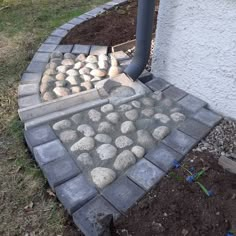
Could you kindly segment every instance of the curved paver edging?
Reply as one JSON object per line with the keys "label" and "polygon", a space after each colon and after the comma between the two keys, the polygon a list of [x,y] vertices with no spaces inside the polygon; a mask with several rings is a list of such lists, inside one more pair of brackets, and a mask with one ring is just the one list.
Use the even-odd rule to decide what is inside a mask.
{"label": "curved paver edging", "polygon": [[[124,73],[115,78],[105,80],[92,90],[42,103],[39,94],[39,84],[46,65],[52,52],[56,50],[64,53],[71,52],[77,54],[81,53],[88,54],[98,54],[107,52],[107,47],[83,45],[58,45],[71,28],[109,9],[118,4],[126,2],[126,0],[114,0],[73,19],[55,30],[40,47],[23,75],[19,89],[19,116],[25,124],[25,137],[27,144],[40,168],[41,168],[51,187],[68,212],[72,215],[75,223],[87,236],[100,235],[106,230],[99,222],[106,216],[112,214],[114,219],[118,218],[120,214],[124,214],[131,207],[147,192],[160,181],[163,176],[172,168],[174,160],[180,161],[191,149],[195,145],[220,121],[221,117],[206,108],[207,104],[203,101],[179,89],[162,79],[153,77],[146,71],[139,77],[139,81],[133,83]],[[111,104],[115,107],[132,102],[150,95],[150,94],[168,99],[179,106],[186,117],[185,121],[179,123],[167,136],[150,150],[146,150],[145,156],[127,169],[113,182],[104,188],[100,189],[95,187],[87,178],[82,167],[76,163],[73,155],[68,150],[52,127],[52,122],[64,119],[74,114],[80,114],[92,108],[98,108],[105,104]],[[133,92],[125,96],[119,95],[121,86]],[[123,65],[127,65],[128,57]],[[117,87],[119,92],[113,92]],[[132,114],[129,119],[133,119]]]}

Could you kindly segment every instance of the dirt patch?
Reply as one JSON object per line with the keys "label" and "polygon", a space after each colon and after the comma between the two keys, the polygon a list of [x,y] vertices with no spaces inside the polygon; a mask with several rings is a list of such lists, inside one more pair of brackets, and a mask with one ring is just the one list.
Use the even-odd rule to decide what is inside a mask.
{"label": "dirt patch", "polygon": [[[137,6],[137,0],[131,0],[126,4],[114,8],[97,17],[87,21],[73,28],[62,41],[61,44],[91,44],[111,46],[125,42],[129,40],[135,39],[136,26]],[[155,32],[156,26],[157,13],[158,9],[159,1],[157,0],[155,13],[154,22],[153,32]]]}
{"label": "dirt patch", "polygon": [[176,169],[170,172],[161,182],[158,186],[149,193],[133,208],[127,213],[128,217],[121,217],[116,223],[116,232],[112,235],[133,235],[137,236],[156,235],[160,236],[165,235],[204,236],[221,236],[231,229],[236,230],[236,180],[235,175],[226,172],[218,165],[217,161],[210,153],[206,151],[202,153],[198,152],[189,154],[183,163],[187,169],[194,167],[195,171],[198,171],[205,167],[209,168],[199,180],[207,189],[213,191],[213,196],[208,197],[196,183],[189,183],[185,180],[189,173],[182,168]]}

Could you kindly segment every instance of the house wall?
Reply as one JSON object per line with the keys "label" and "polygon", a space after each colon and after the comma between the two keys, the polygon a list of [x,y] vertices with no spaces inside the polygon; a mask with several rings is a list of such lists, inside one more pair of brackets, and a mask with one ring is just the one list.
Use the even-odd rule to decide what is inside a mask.
{"label": "house wall", "polygon": [[236,0],[230,0],[161,0],[158,17],[158,22],[152,67],[153,74],[162,78],[209,103],[210,108],[226,116],[236,119]]}

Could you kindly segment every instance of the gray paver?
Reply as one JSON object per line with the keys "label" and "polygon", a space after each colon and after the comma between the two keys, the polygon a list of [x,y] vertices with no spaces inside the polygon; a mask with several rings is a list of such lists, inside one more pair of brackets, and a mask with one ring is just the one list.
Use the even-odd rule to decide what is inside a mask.
{"label": "gray paver", "polygon": [[81,174],[80,175],[73,178],[55,188],[56,194],[58,198],[70,214],[71,214],[77,210],[94,197],[95,197],[97,193],[96,189],[89,184],[85,177]]}
{"label": "gray paver", "polygon": [[21,78],[21,84],[31,84],[36,83],[34,84],[39,84],[42,76],[42,73],[24,73]]}
{"label": "gray paver", "polygon": [[185,96],[185,97],[178,101],[178,105],[179,103],[184,109],[193,113],[197,112],[199,110],[203,107],[207,105],[207,103],[189,94],[190,95]]}
{"label": "gray paver", "polygon": [[32,60],[33,61],[46,62],[47,63],[48,62],[50,57],[50,53],[37,52],[37,54],[36,52]]}
{"label": "gray paver", "polygon": [[152,76],[153,76],[151,73],[146,70],[145,69],[141,75],[140,75],[138,79],[143,83],[146,83],[152,80]]}
{"label": "gray paver", "polygon": [[61,26],[59,27],[66,30],[70,30],[75,27],[76,24],[70,23],[66,23]]}
{"label": "gray paver", "polygon": [[25,131],[24,134],[27,144],[31,151],[33,150],[33,147],[49,142],[56,139],[56,136],[52,129],[49,125],[43,125],[35,128],[31,129]]}
{"label": "gray paver", "polygon": [[89,15],[85,13],[84,14],[79,16],[79,18],[83,19],[85,21],[92,18],[94,17],[91,15]]}
{"label": "gray paver", "polygon": [[54,51],[57,46],[57,44],[48,44],[44,43],[46,44],[41,44],[41,45],[38,50],[38,52],[46,52],[50,53]]}
{"label": "gray paver", "polygon": [[152,188],[155,184],[157,184],[160,180],[165,174],[165,172],[164,172],[160,169],[147,160],[143,159],[141,160],[128,170],[127,175],[128,177],[145,190],[147,191]]}
{"label": "gray paver", "polygon": [[153,79],[145,84],[147,86],[152,90],[155,91],[162,91],[169,87],[171,85],[164,80],[160,78],[157,78],[153,76]]}
{"label": "gray paver", "polygon": [[31,95],[23,97],[18,98],[18,104],[19,108],[24,108],[36,105],[40,103],[41,103],[41,102],[40,98],[38,94],[33,94],[35,95]]}
{"label": "gray paver", "polygon": [[113,2],[117,3],[121,4],[119,3],[124,3],[128,1],[126,0],[112,0]]}
{"label": "gray paver", "polygon": [[116,52],[110,53],[110,55],[114,56],[119,62],[123,62],[122,61],[130,59],[130,58],[127,54],[122,51],[118,51]]}
{"label": "gray paver", "polygon": [[58,45],[56,49],[54,50],[57,51],[58,51],[62,53],[70,53],[72,51],[73,45]]}
{"label": "gray paver", "polygon": [[106,46],[100,46],[94,45],[91,47],[90,54],[93,55],[107,54],[108,50],[108,47]]}
{"label": "gray paver", "polygon": [[112,8],[113,8],[114,4],[113,5],[108,3],[106,3],[102,5],[99,7],[107,10],[108,10]]}
{"label": "gray paver", "polygon": [[61,42],[62,38],[62,37],[53,36],[49,36],[45,41],[44,43],[47,44],[52,44],[57,45]]}
{"label": "gray paver", "polygon": [[49,183],[49,184],[53,190],[57,186],[76,176],[80,173],[80,169],[77,167],[75,163],[70,157],[66,156],[66,157],[61,158],[44,165],[42,167],[43,172]]}
{"label": "gray paver", "polygon": [[74,26],[80,24],[86,20],[79,17],[75,17],[77,18],[74,18],[67,23],[69,24],[73,24]]}
{"label": "gray paver", "polygon": [[22,84],[18,86],[18,97],[21,97],[35,94],[39,92],[39,85],[35,83],[33,84]]}
{"label": "gray paver", "polygon": [[104,12],[105,12],[105,10],[99,7],[97,7],[88,12],[86,12],[87,15],[91,15],[91,16],[95,17],[100,14]]}
{"label": "gray paver", "polygon": [[203,108],[199,110],[193,117],[195,119],[201,122],[210,127],[214,127],[222,118],[221,116],[207,109]]}
{"label": "gray paver", "polygon": [[59,140],[55,140],[35,147],[33,149],[34,155],[37,162],[40,167],[43,165],[60,158],[65,157],[70,158],[69,154],[68,153],[62,144]]}
{"label": "gray paver", "polygon": [[193,119],[187,119],[182,123],[178,129],[186,134],[187,134],[192,137],[198,140],[202,139],[210,130],[210,127],[200,122]]}
{"label": "gray paver", "polygon": [[174,86],[171,86],[169,87],[165,90],[163,92],[164,95],[169,98],[175,101],[177,101],[181,99],[187,95],[188,94],[184,91]]}
{"label": "gray paver", "polygon": [[57,29],[52,32],[51,34],[52,36],[65,37],[67,35],[68,31],[64,29],[57,28]]}
{"label": "gray paver", "polygon": [[47,64],[48,63],[42,62],[31,62],[28,66],[26,70],[26,72],[37,73],[43,73]]}
{"label": "gray paver", "polygon": [[145,193],[145,191],[143,190],[138,186],[126,177],[124,176],[118,179],[110,185],[103,190],[102,194],[115,208],[124,213],[138,201]]}
{"label": "gray paver", "polygon": [[163,144],[159,144],[158,146],[151,149],[144,157],[157,166],[161,169],[167,172],[167,171],[173,167],[174,160],[180,161],[183,157],[183,155],[175,151],[169,147]]}
{"label": "gray paver", "polygon": [[189,151],[190,151],[193,146],[197,143],[197,140],[196,140],[180,131],[176,130],[175,130],[170,133],[162,142],[168,146],[172,148],[176,151],[184,155]]}
{"label": "gray paver", "polygon": [[99,222],[99,220],[109,215],[113,215],[113,219],[116,220],[119,216],[120,215],[118,211],[106,200],[103,197],[99,196],[90,201],[85,205],[73,214],[73,219],[74,223],[78,226],[85,235],[94,236],[103,235],[105,229],[104,228]]}
{"label": "gray paver", "polygon": [[75,45],[74,46],[72,52],[72,53],[77,54],[83,54],[88,55],[90,51],[91,46],[89,45],[83,45],[77,44]]}

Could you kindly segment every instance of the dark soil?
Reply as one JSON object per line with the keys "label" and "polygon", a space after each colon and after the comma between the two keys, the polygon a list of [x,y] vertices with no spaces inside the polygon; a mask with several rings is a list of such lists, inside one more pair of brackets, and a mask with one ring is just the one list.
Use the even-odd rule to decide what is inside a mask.
{"label": "dark soil", "polygon": [[236,230],[236,176],[224,171],[218,164],[216,159],[209,152],[201,153],[196,153],[192,152],[184,161],[185,168],[193,167],[198,171],[205,167],[209,168],[203,176],[199,180],[207,189],[213,191],[213,196],[209,197],[204,193],[196,183],[188,183],[185,178],[189,175],[186,171],[181,168],[171,171],[168,176],[164,178],[158,186],[149,193],[133,208],[128,212],[127,217],[123,217],[119,218],[115,225],[115,232],[112,236],[121,235],[146,236],[182,236],[195,236],[221,236],[225,235],[227,231],[231,229]]}
{"label": "dark soil", "polygon": [[[129,2],[121,6],[112,9],[102,14],[97,17],[87,21],[73,28],[62,41],[61,44],[90,44],[112,46],[131,40],[135,39],[136,26],[137,6],[137,0],[130,0]],[[157,11],[159,3],[159,0],[157,0],[156,10],[155,12],[153,32],[155,32],[157,15]]]}

